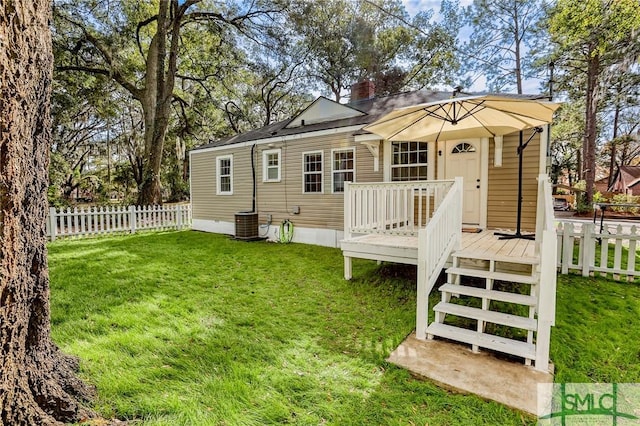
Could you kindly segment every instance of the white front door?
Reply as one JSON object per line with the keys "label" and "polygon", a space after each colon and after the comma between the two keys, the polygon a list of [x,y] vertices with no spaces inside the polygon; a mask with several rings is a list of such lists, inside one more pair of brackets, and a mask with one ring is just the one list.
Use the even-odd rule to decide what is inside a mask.
{"label": "white front door", "polygon": [[471,139],[467,140],[446,141],[445,146],[445,179],[451,179],[458,177],[463,177],[463,224],[479,225],[481,214],[481,192],[480,188],[481,184],[487,184],[480,181],[481,173],[481,144],[479,139]]}

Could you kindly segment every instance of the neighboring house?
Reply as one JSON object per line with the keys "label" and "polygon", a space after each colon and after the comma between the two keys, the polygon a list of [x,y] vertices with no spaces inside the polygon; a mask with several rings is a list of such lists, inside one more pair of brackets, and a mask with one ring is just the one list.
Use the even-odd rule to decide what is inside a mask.
{"label": "neighboring house", "polygon": [[[257,212],[261,236],[275,236],[282,221],[288,218],[295,226],[293,241],[337,247],[343,236],[343,196],[344,182],[381,182],[448,179],[461,175],[464,179],[464,207],[463,222],[470,227],[485,229],[516,229],[518,165],[517,156],[518,132],[495,139],[485,138],[431,142],[389,142],[361,128],[396,108],[451,98],[451,93],[424,91],[409,92],[381,98],[371,97],[372,89],[365,83],[353,90],[351,102],[342,105],[321,96],[301,112],[290,119],[204,145],[190,151],[191,181],[191,200],[193,208],[193,229],[234,235],[236,212]],[[522,230],[533,231],[535,227],[537,176],[545,172],[547,131],[545,126],[544,132],[535,136],[524,152]],[[525,129],[525,141],[531,132]]]}
{"label": "neighboring house", "polygon": [[609,180],[609,176],[605,176],[604,178],[598,179],[594,182],[594,188],[596,192],[600,192],[603,195],[607,193],[608,191],[609,183],[608,185]]}
{"label": "neighboring house", "polygon": [[636,196],[640,196],[640,166],[628,166],[620,166],[615,174],[611,184],[608,189],[610,192],[619,193]]}

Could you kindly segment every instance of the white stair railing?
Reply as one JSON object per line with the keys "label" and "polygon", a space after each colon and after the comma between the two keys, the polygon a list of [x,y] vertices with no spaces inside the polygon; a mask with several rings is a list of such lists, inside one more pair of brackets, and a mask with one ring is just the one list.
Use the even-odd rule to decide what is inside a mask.
{"label": "white stair railing", "polygon": [[424,227],[441,204],[448,190],[453,184],[452,180],[435,181],[398,182],[386,183],[346,183],[344,197],[344,227],[345,239],[349,238],[354,234],[375,234],[417,236],[418,230]]}
{"label": "white stair railing", "polygon": [[462,202],[463,198],[462,187],[462,178],[456,178],[445,197],[436,210],[425,228],[420,230],[418,236],[418,261],[417,294],[416,337],[422,340],[426,339],[426,331],[428,323],[428,300],[429,294],[447,260],[452,252],[459,247],[461,241],[462,223]]}
{"label": "white stair railing", "polygon": [[555,326],[557,266],[557,240],[554,219],[553,202],[551,184],[546,173],[538,176],[538,192],[536,226],[536,255],[540,257],[539,270],[540,285],[539,283],[537,311],[538,315],[538,326],[536,336],[536,357],[535,366],[536,370],[548,371],[551,326]]}

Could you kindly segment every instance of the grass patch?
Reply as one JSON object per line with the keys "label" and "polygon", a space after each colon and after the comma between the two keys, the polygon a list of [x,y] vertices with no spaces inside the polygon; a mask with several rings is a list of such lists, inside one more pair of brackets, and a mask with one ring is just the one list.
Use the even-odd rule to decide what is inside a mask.
{"label": "grass patch", "polygon": [[607,382],[630,383],[640,382],[640,293],[640,287],[637,283],[617,282],[602,278],[586,277],[570,274],[558,276],[556,326],[552,328],[551,357],[556,366],[556,382]]}
{"label": "grass patch", "polygon": [[[415,268],[379,266],[374,262],[354,260],[354,280],[347,282],[342,279],[342,256],[340,250],[297,244],[243,243],[218,235],[186,231],[88,240],[58,241],[49,245],[53,337],[63,350],[81,357],[82,376],[99,389],[95,407],[106,417],[115,417],[146,425],[252,425],[271,424],[396,425],[427,424],[431,425],[534,424],[534,420],[499,404],[448,392],[384,361],[387,356],[415,327]],[[553,331],[552,354],[560,380],[568,381],[640,381],[639,353],[640,321],[638,286],[571,276],[560,278],[558,300],[558,325]]]}

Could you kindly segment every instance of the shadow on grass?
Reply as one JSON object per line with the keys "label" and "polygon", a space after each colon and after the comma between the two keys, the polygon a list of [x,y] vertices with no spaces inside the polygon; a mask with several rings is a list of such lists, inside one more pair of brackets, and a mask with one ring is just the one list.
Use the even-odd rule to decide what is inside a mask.
{"label": "shadow on grass", "polygon": [[342,256],[339,250],[306,245],[239,242],[217,235],[188,232],[176,232],[86,241],[56,242],[50,246],[53,328],[54,338],[65,351],[81,356],[84,377],[98,387],[97,409],[107,417],[135,419],[147,425],[270,424],[521,424],[532,420],[494,403],[486,403],[473,396],[452,395],[383,361],[415,326],[415,267],[394,267],[367,261],[354,261],[354,281],[342,279]]}

